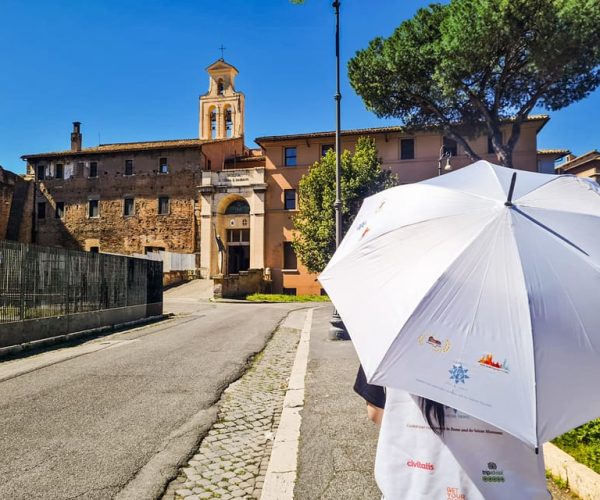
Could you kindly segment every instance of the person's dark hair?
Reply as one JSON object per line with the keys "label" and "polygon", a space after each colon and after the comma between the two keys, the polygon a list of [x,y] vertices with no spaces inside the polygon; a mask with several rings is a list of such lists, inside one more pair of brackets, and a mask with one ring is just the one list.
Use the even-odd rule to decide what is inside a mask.
{"label": "person's dark hair", "polygon": [[444,431],[445,421],[445,407],[443,404],[421,397],[419,402],[422,411],[429,425],[433,432],[439,435],[442,435]]}

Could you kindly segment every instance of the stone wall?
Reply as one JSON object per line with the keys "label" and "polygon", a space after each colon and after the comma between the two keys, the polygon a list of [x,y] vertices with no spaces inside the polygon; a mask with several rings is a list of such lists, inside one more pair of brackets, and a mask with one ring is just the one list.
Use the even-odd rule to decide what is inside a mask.
{"label": "stone wall", "polygon": [[263,269],[251,269],[247,271],[241,271],[239,275],[219,276],[213,278],[215,286],[214,293],[215,298],[243,298],[251,294],[264,292],[267,285],[263,277]]}
{"label": "stone wall", "polygon": [[6,235],[8,226],[10,210],[14,189],[15,182],[14,181],[7,172],[0,167],[0,239],[6,239]]}
{"label": "stone wall", "polygon": [[31,242],[32,236],[33,200],[34,184],[30,179],[24,178],[0,167],[0,239],[5,239],[27,243]]}
{"label": "stone wall", "polygon": [[[35,217],[35,242],[44,245],[86,250],[97,246],[101,252],[129,254],[144,253],[147,248],[161,248],[171,252],[188,253],[200,252],[200,220],[196,189],[201,183],[202,170],[211,162],[211,168],[221,168],[225,158],[235,154],[242,146],[241,139],[217,142],[208,146],[140,151],[121,151],[110,153],[42,158],[31,160],[28,167],[31,173],[43,167],[45,179],[36,183],[35,210],[41,202],[45,202],[45,218]],[[159,197],[169,197],[169,209],[167,214],[159,214]],[[89,217],[89,200],[98,200],[99,212],[98,217]],[[132,215],[124,215],[125,198],[134,198],[134,210]],[[159,172],[159,158],[167,158],[168,173]],[[125,164],[128,159],[133,161],[133,175],[125,175]],[[56,164],[63,164],[64,178],[56,178]],[[97,164],[97,177],[90,177],[92,161]],[[64,211],[60,218],[56,210],[57,203],[63,203]]]}

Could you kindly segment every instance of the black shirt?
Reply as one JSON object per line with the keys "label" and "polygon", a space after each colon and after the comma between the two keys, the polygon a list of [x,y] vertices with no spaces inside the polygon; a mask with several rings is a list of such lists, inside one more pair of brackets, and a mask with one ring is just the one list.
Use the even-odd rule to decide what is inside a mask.
{"label": "black shirt", "polygon": [[354,386],[354,391],[367,401],[375,406],[383,409],[385,406],[385,390],[383,387],[374,385],[367,383],[366,376],[361,365],[359,368]]}

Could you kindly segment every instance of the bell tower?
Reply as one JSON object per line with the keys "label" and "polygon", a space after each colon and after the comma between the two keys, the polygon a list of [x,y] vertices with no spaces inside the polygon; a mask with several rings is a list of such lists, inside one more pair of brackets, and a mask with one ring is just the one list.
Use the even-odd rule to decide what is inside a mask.
{"label": "bell tower", "polygon": [[200,97],[199,116],[199,137],[206,140],[239,137],[244,135],[244,94],[235,90],[233,81],[239,72],[235,67],[227,63],[221,58],[205,69],[209,74],[209,91]]}

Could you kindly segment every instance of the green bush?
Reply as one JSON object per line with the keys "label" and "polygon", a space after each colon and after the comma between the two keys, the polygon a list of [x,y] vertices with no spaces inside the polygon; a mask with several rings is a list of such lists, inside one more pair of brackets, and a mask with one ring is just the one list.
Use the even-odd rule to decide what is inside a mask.
{"label": "green bush", "polygon": [[589,422],[558,437],[552,441],[556,445],[572,456],[579,462],[589,467],[600,474],[600,418]]}

